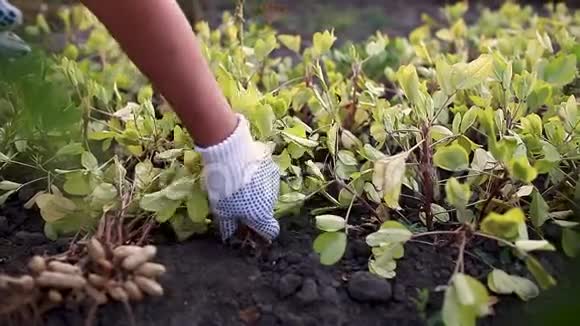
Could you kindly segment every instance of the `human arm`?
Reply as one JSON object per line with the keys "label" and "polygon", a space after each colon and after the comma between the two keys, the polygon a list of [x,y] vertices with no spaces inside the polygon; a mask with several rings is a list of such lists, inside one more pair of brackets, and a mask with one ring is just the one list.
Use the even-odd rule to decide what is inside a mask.
{"label": "human arm", "polygon": [[189,131],[203,160],[205,185],[213,212],[218,218],[223,240],[230,238],[242,222],[269,241],[279,234],[279,225],[272,215],[279,189],[279,171],[265,147],[253,140],[247,119],[231,110],[202,54],[192,29],[175,0],[83,0],[84,4],[97,16],[135,64],[150,80],[169,102]]}

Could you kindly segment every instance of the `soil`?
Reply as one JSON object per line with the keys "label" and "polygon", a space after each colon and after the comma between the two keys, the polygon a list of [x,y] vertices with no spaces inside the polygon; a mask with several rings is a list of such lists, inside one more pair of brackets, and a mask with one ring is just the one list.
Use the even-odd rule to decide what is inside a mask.
{"label": "soil", "polygon": [[[311,248],[316,233],[308,215],[281,219],[282,232],[269,251],[258,256],[246,250],[221,244],[216,235],[210,234],[180,243],[173,242],[162,230],[157,231],[154,241],[159,245],[158,261],[166,265],[169,273],[161,280],[166,292],[164,297],[132,305],[132,315],[139,326],[164,325],[168,326],[293,325],[437,325],[438,312],[441,308],[443,293],[435,291],[437,286],[446,284],[452,272],[458,251],[453,242],[439,246],[417,243],[407,243],[404,259],[399,260],[396,279],[387,281],[368,273],[366,265],[371,251],[361,239],[351,239],[344,259],[335,266],[322,266]],[[13,201],[0,210],[0,272],[15,274],[24,271],[27,259],[34,254],[62,252],[68,248],[68,239],[51,242],[43,236],[41,219],[36,211],[23,210],[21,202]],[[493,242],[480,242],[467,247],[466,273],[484,280],[490,269],[483,261],[517,274],[528,275],[521,262],[509,260]],[[533,312],[533,307],[509,296],[502,296],[495,316],[480,320],[479,325],[508,325],[514,314],[522,321]],[[69,307],[52,311],[46,317],[46,326],[70,326],[83,325],[88,311],[82,307]],[[101,308],[95,325],[119,326],[132,325],[125,306],[112,304]],[[558,277],[563,273],[565,262],[557,253],[541,256],[548,270]],[[431,294],[424,309],[419,309],[416,300],[420,289],[428,289]],[[0,325],[9,325],[8,321],[0,321]]]}

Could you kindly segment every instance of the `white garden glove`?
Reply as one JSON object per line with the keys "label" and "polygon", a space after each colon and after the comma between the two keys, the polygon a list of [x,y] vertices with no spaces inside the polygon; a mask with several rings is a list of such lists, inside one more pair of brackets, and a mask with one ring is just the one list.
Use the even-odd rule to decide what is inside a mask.
{"label": "white garden glove", "polygon": [[21,11],[9,3],[5,0],[0,0],[0,55],[12,56],[15,55],[21,55],[29,53],[31,49],[22,39],[12,32],[13,29],[22,24],[23,20]]}
{"label": "white garden glove", "polygon": [[196,147],[197,151],[201,154],[204,166],[203,174],[206,188],[212,210],[218,221],[222,238],[224,241],[230,238],[242,223],[269,241],[277,237],[280,230],[279,223],[274,217],[274,207],[278,199],[280,180],[280,170],[273,160],[270,152],[264,144],[254,141],[251,135],[248,122],[243,115],[238,114],[238,125],[233,133],[225,140],[219,144],[204,148]]}
{"label": "white garden glove", "polygon": [[0,31],[10,31],[23,23],[23,18],[22,13],[19,9],[12,5],[6,0],[0,0]]}

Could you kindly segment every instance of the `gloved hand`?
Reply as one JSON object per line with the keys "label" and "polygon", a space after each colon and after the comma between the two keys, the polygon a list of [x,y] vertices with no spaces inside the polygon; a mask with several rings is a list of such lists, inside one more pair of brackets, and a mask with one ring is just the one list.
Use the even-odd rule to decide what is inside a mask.
{"label": "gloved hand", "polygon": [[233,134],[221,143],[216,145],[204,148],[196,147],[197,151],[201,154],[204,166],[203,177],[212,210],[218,221],[222,238],[225,241],[233,235],[242,223],[269,241],[277,237],[280,230],[279,224],[273,215],[279,192],[280,178],[280,172],[269,151],[264,144],[254,141],[250,133],[249,124],[243,115],[238,115],[238,125]]}
{"label": "gloved hand", "polygon": [[22,13],[20,10],[9,3],[5,0],[0,0],[0,55],[6,55],[10,56],[15,55],[21,55],[29,53],[31,49],[22,39],[12,32],[13,29],[22,24],[23,20]]}
{"label": "gloved hand", "polygon": [[11,31],[16,27],[22,24],[23,20],[22,13],[19,9],[12,5],[6,0],[0,0],[0,31]]}

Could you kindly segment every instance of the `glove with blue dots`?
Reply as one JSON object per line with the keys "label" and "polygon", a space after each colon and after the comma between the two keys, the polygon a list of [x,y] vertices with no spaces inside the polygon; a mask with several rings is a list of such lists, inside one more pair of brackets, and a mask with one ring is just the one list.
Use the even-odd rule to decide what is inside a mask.
{"label": "glove with blue dots", "polygon": [[29,46],[19,36],[12,32],[15,28],[23,23],[23,18],[22,13],[19,9],[7,2],[7,0],[0,0],[0,56],[7,56],[9,57],[23,55],[29,53],[31,50]]}
{"label": "glove with blue dots", "polygon": [[17,8],[11,4],[6,0],[0,0],[0,31],[8,31],[13,29],[17,26],[21,25],[23,21],[22,12]]}
{"label": "glove with blue dots", "polygon": [[196,147],[196,149],[202,156],[204,166],[203,179],[213,213],[218,222],[223,242],[230,238],[242,223],[260,235],[269,242],[278,236],[280,229],[278,221],[274,217],[274,208],[279,195],[280,175],[279,168],[273,160],[270,152],[264,144],[254,141],[250,133],[249,124],[243,115],[238,115],[238,125],[233,134],[221,143],[216,145],[204,148]]}

